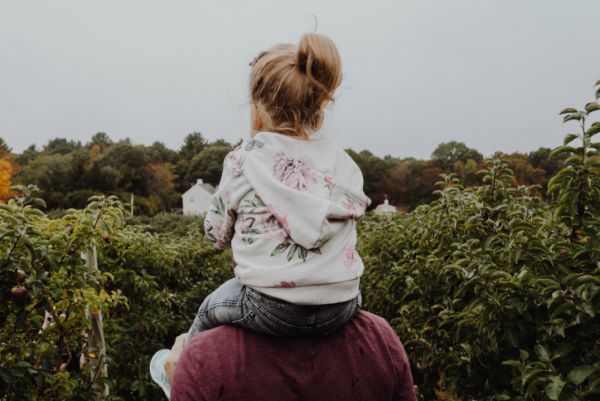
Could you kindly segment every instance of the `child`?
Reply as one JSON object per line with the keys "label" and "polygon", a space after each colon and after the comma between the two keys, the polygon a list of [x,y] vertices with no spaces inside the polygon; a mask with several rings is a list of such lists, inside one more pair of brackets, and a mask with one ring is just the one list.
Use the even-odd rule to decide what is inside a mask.
{"label": "child", "polygon": [[[363,193],[363,179],[359,168],[347,154],[318,132],[324,120],[324,110],[342,79],[340,58],[335,44],[327,37],[315,34],[305,34],[298,45],[281,44],[259,54],[251,64],[250,87],[252,106],[252,137],[226,156],[221,181],[204,222],[206,237],[219,248],[232,247],[236,277],[226,282],[204,300],[186,337],[186,343],[195,333],[225,324],[231,324],[274,336],[323,335],[334,331],[350,320],[360,306],[359,279],[363,270],[363,264],[355,249],[356,239],[356,220],[361,217],[370,201]],[[168,351],[163,350],[158,352],[151,363],[153,378],[169,395],[169,386],[162,369]]]}

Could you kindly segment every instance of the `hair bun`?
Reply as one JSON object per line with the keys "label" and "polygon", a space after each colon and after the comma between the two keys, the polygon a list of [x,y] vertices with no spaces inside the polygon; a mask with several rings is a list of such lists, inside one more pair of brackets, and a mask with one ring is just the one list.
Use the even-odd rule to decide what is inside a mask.
{"label": "hair bun", "polygon": [[326,36],[318,34],[308,33],[302,36],[297,49],[296,60],[296,65],[300,72],[304,73],[315,85],[328,94],[332,94],[340,84],[342,79],[341,66],[341,61],[337,47],[331,39]]}

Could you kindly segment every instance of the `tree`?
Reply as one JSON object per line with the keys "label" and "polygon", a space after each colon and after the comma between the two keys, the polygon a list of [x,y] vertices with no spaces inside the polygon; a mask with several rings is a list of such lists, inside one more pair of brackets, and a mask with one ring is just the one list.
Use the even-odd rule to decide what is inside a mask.
{"label": "tree", "polygon": [[74,172],[73,156],[70,154],[65,155],[59,154],[43,154],[38,157],[23,167],[16,179],[20,184],[34,184],[40,189],[49,209],[55,208],[64,207],[64,200],[65,196],[68,192],[73,190],[73,185],[80,177],[76,176]]}
{"label": "tree", "polygon": [[456,161],[460,161],[464,164],[468,159],[472,159],[479,164],[483,159],[483,155],[476,150],[468,147],[462,142],[451,141],[447,143],[442,143],[432,152],[432,160],[441,168],[446,171],[450,171]]}
{"label": "tree", "polygon": [[10,155],[11,153],[11,149],[6,143],[3,138],[0,137],[0,158],[3,158]]}
{"label": "tree", "polygon": [[528,153],[528,159],[532,166],[536,168],[543,169],[546,173],[546,177],[548,178],[553,176],[562,168],[565,158],[560,155],[553,155],[551,148],[540,147],[538,150]]}
{"label": "tree", "polygon": [[377,183],[387,175],[390,170],[399,164],[399,160],[390,156],[383,157],[383,159],[375,155],[368,150],[364,150],[357,152],[351,149],[346,149],[346,151],[349,155],[360,168],[364,179],[364,191],[367,196],[372,199],[372,207],[383,201],[385,194],[378,189]]}
{"label": "tree", "polygon": [[40,153],[37,149],[35,144],[32,144],[21,153],[16,155],[15,158],[16,163],[20,165],[20,166],[24,166],[25,165],[34,159],[37,158]]}
{"label": "tree", "polygon": [[49,154],[60,154],[64,155],[82,147],[81,143],[80,141],[68,140],[64,138],[56,138],[51,140],[44,146],[43,151]]}
{"label": "tree", "polygon": [[12,186],[11,179],[13,175],[13,166],[8,158],[0,158],[0,203],[5,203],[11,196],[11,192],[10,187]]}
{"label": "tree", "polygon": [[479,165],[476,161],[472,159],[468,159],[463,168],[462,173],[461,180],[465,186],[469,186],[476,185],[480,183],[480,177],[477,176],[477,172],[479,171]]}
{"label": "tree", "polygon": [[191,161],[191,159],[202,151],[207,145],[207,141],[200,132],[192,132],[185,137],[184,142],[182,146],[179,151],[179,158],[186,160]]}
{"label": "tree", "polygon": [[189,187],[199,178],[213,185],[218,185],[222,172],[223,161],[228,153],[232,150],[231,146],[223,145],[209,145],[202,150],[202,151],[192,158],[187,173],[186,172],[184,183],[185,187]]}
{"label": "tree", "polygon": [[102,132],[98,132],[92,136],[91,141],[86,145],[89,147],[95,145],[99,146],[101,152],[105,152],[107,148],[113,145],[113,141],[111,139],[106,133]]}
{"label": "tree", "polygon": [[150,160],[155,163],[165,163],[176,164],[179,158],[179,154],[175,151],[167,147],[163,142],[155,141],[147,150]]}
{"label": "tree", "polygon": [[162,204],[162,210],[170,210],[177,198],[172,175],[170,165],[165,163],[149,163],[146,169],[148,182],[147,183],[149,192],[156,194],[159,198]]}
{"label": "tree", "polygon": [[144,146],[134,145],[126,141],[120,141],[112,146],[104,157],[96,163],[100,169],[111,167],[115,169],[119,172],[118,190],[146,195],[148,191],[145,173],[149,158]]}
{"label": "tree", "polygon": [[529,161],[528,156],[522,153],[515,152],[507,155],[502,155],[502,158],[506,160],[509,168],[513,171],[514,183],[520,185],[535,185],[533,184],[543,185],[546,181],[546,172],[542,169],[532,166]]}

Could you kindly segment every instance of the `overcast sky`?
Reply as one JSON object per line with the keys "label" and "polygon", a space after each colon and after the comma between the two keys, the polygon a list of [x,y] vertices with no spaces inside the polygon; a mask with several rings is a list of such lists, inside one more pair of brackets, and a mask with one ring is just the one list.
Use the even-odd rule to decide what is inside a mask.
{"label": "overcast sky", "polygon": [[0,134],[17,153],[30,144],[42,145],[56,136],[85,141],[101,130],[115,139],[130,137],[135,143],[163,142],[178,149],[187,133],[200,130],[208,139],[224,138],[233,142],[247,135],[249,115],[247,96],[248,62],[261,50],[280,42],[296,43],[303,33],[314,29],[316,15],[319,32],[329,35],[338,45],[343,61],[344,80],[323,129],[343,147],[372,150],[375,154],[428,158],[438,142],[460,140],[488,155],[495,151],[530,151],[541,146],[556,147],[569,127],[564,127],[557,113],[565,106],[581,107],[593,98],[593,85],[600,75],[600,0],[498,0],[296,1],[270,0],[234,1],[64,0],[42,1],[0,0]]}

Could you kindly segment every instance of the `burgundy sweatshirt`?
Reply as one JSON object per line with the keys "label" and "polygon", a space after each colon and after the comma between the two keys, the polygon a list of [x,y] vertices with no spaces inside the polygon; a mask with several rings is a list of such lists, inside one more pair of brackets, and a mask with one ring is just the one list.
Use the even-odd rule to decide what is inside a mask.
{"label": "burgundy sweatshirt", "polygon": [[417,401],[407,356],[399,339],[387,322],[382,318],[364,311],[360,311],[352,320],[336,333],[325,337],[279,338],[259,334],[231,326],[223,326],[197,334],[185,348],[176,368],[171,394],[171,401],[253,400],[272,401],[310,400],[381,401],[387,400],[402,401]]}

